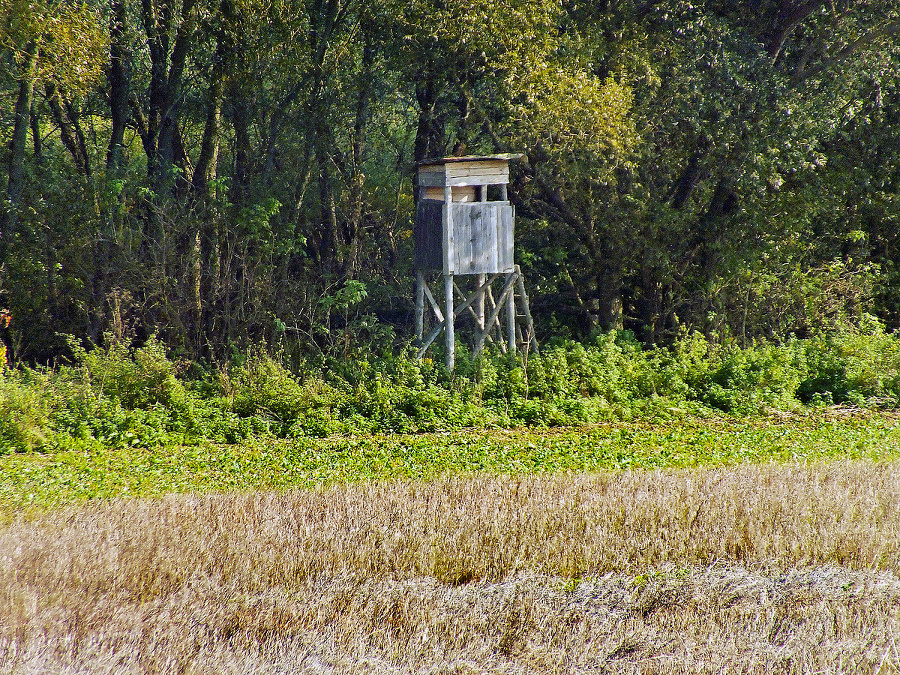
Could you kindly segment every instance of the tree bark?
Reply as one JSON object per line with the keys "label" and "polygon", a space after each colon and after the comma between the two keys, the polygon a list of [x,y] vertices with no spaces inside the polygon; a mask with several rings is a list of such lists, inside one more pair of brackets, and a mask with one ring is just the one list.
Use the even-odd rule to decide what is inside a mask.
{"label": "tree bark", "polygon": [[782,52],[785,41],[790,34],[797,26],[817,9],[825,4],[824,0],[813,0],[804,3],[796,4],[790,0],[782,0],[777,19],[774,25],[766,37],[766,47],[772,64],[777,61]]}
{"label": "tree bark", "polygon": [[38,58],[37,43],[33,41],[27,44],[16,102],[13,134],[10,145],[10,158],[5,208],[0,226],[0,266],[6,263],[9,250],[15,236],[25,181],[25,165],[27,138],[30,125],[34,90],[34,81]]}
{"label": "tree bark", "polygon": [[[211,324],[204,316],[204,299],[210,297],[218,277],[219,251],[219,215],[214,203],[216,195],[213,185],[217,175],[222,114],[227,66],[233,55],[233,46],[229,33],[229,25],[219,29],[215,57],[206,98],[207,110],[200,152],[192,177],[192,189],[199,212],[194,229],[191,233],[189,263],[191,308],[197,349],[201,350],[208,341]],[[230,0],[222,0],[220,7],[222,24],[233,23],[234,13]]]}
{"label": "tree bark", "polygon": [[143,142],[148,162],[147,171],[151,186],[159,195],[171,190],[173,183],[171,172],[176,160],[181,89],[187,57],[194,39],[194,27],[196,20],[194,9],[197,0],[184,0],[181,6],[181,14],[174,42],[170,51],[170,27],[174,18],[175,3],[171,0],[155,3],[151,0],[142,0],[142,15],[151,61],[151,74],[149,88],[149,111]]}
{"label": "tree bark", "polygon": [[366,133],[370,109],[372,71],[374,60],[374,52],[371,35],[367,33],[363,44],[362,67],[359,79],[358,96],[351,145],[351,168],[349,197],[350,205],[347,221],[347,241],[349,248],[345,272],[352,276],[356,268],[362,243],[364,202],[363,193],[365,178],[362,169],[366,144]]}
{"label": "tree bark", "polygon": [[609,266],[605,266],[596,276],[597,314],[597,325],[600,330],[605,331],[617,330],[622,328],[623,313],[622,290],[622,271]]}
{"label": "tree bark", "polygon": [[110,0],[111,11],[109,31],[110,37],[110,55],[108,77],[110,94],[109,98],[111,129],[106,158],[107,178],[111,180],[118,180],[124,163],[124,137],[128,116],[128,106],[130,83],[130,72],[131,54],[124,35],[126,20],[126,9],[124,0]]}
{"label": "tree bark", "polygon": [[49,83],[45,85],[46,99],[52,113],[54,120],[59,128],[61,141],[70,154],[77,170],[89,180],[92,174],[83,133],[80,126],[76,124],[74,109],[69,105],[63,105],[59,90],[54,83]]}

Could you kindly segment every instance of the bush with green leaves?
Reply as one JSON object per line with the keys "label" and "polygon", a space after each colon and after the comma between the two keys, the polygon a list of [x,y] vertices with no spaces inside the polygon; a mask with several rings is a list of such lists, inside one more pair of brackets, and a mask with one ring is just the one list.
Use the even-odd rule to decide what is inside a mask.
{"label": "bush with green leaves", "polygon": [[277,359],[260,351],[252,355],[241,365],[228,374],[223,375],[223,386],[234,412],[243,418],[256,417],[272,421],[274,432],[281,436],[289,432],[294,435],[307,431],[314,436],[343,431],[334,416],[335,410],[346,393],[341,391],[314,374],[308,375],[302,382],[296,377]]}
{"label": "bush with green leaves", "polygon": [[25,451],[39,450],[47,446],[51,441],[49,437],[49,417],[53,401],[48,395],[49,375],[27,368],[16,370],[8,370],[3,367],[0,371],[0,454]]}
{"label": "bush with green leaves", "polygon": [[76,364],[80,366],[93,387],[102,395],[116,398],[128,409],[144,408],[158,403],[168,407],[176,407],[184,403],[186,394],[183,384],[175,377],[175,364],[167,357],[165,345],[152,335],[142,347],[134,348],[129,342],[110,335],[105,335],[107,346],[88,351],[75,344],[70,344]]}
{"label": "bush with green leaves", "polygon": [[734,414],[753,414],[762,412],[767,409],[792,410],[798,408],[796,393],[806,374],[805,356],[800,344],[795,340],[780,345],[762,344],[746,349],[734,347],[719,348],[709,355],[713,366],[706,373],[705,381],[697,380],[691,391],[693,397],[715,408]]}
{"label": "bush with green leaves", "polygon": [[873,317],[866,317],[862,325],[856,330],[843,329],[830,335],[817,336],[804,344],[807,363],[807,376],[799,385],[797,395],[803,403],[835,404],[848,403],[858,405],[878,405],[894,407],[900,405],[900,341],[896,333],[887,333],[882,323]]}
{"label": "bush with green leaves", "polygon": [[109,339],[104,347],[86,350],[73,346],[73,364],[53,369],[18,368],[0,373],[0,452],[51,451],[56,448],[120,448],[202,443],[236,443],[259,437],[320,437],[338,434],[432,432],[470,427],[549,426],[579,425],[619,419],[663,419],[676,415],[758,415],[773,411],[796,411],[804,405],[846,404],[895,408],[900,407],[900,339],[872,318],[868,323],[805,340],[755,344],[746,348],[712,343],[699,334],[685,335],[670,348],[645,349],[628,333],[606,333],[584,344],[567,341],[549,345],[524,359],[492,352],[474,356],[461,348],[458,368],[452,374],[436,359],[415,359],[408,353],[325,358],[318,362],[297,362],[295,371],[261,349],[217,370],[187,369],[169,359],[161,343],[152,337],[141,346]]}

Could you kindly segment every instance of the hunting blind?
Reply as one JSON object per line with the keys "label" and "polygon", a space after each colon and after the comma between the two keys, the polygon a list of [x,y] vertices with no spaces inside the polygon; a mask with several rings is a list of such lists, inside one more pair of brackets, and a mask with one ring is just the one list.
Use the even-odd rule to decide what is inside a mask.
{"label": "hunting blind", "polygon": [[[416,281],[416,333],[421,357],[443,329],[446,340],[446,364],[451,370],[455,363],[455,319],[467,312],[473,321],[477,333],[473,349],[477,355],[487,342],[496,342],[504,353],[520,348],[524,351],[537,346],[523,276],[513,257],[514,207],[508,202],[509,161],[521,155],[493,155],[442,158],[420,162],[417,172],[418,197],[414,234]],[[439,272],[443,280],[443,302],[439,303],[429,288],[426,275]],[[432,308],[436,323],[425,337],[425,299]],[[464,291],[465,284],[462,277],[475,280],[474,288]],[[494,295],[494,282],[502,280],[498,295]],[[500,316],[505,309],[505,336]]]}

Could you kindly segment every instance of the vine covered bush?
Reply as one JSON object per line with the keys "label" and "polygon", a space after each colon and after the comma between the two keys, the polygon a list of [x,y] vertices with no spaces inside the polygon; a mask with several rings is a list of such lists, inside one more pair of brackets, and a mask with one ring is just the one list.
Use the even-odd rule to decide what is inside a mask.
{"label": "vine covered bush", "polygon": [[416,360],[408,353],[321,359],[290,364],[285,359],[259,350],[214,369],[173,360],[153,335],[141,345],[107,336],[107,345],[89,350],[71,344],[71,362],[53,369],[21,367],[0,372],[0,452],[52,451],[61,449],[142,447],[172,444],[235,443],[251,437],[295,438],[368,433],[415,433],[467,428],[582,425],[617,419],[660,418],[675,415],[760,415],[833,405],[894,409],[900,406],[900,337],[872,318],[859,326],[809,338],[757,344],[746,348],[711,342],[697,333],[684,335],[670,348],[645,349],[629,332],[605,332],[584,343],[562,340],[522,359],[499,354],[472,355],[461,348],[456,371],[449,373],[436,357]]}

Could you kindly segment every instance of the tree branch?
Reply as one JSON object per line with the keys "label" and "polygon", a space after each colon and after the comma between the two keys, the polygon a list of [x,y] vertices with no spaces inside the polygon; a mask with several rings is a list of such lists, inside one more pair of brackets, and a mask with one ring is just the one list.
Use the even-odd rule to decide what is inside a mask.
{"label": "tree branch", "polygon": [[890,37],[900,32],[900,21],[896,21],[884,27],[873,30],[857,39],[833,56],[825,60],[815,67],[803,73],[797,73],[792,82],[792,86],[797,86],[827,70],[841,63],[858,52],[882,38]]}

